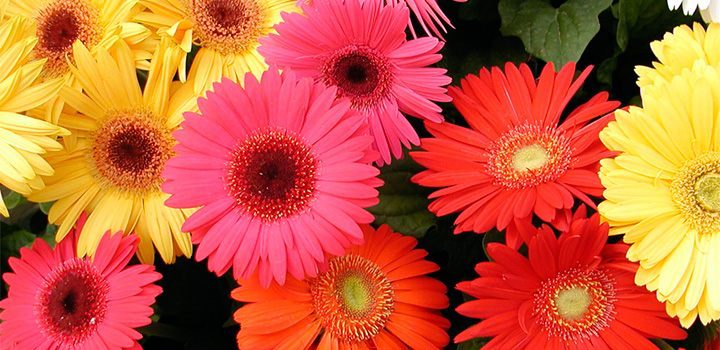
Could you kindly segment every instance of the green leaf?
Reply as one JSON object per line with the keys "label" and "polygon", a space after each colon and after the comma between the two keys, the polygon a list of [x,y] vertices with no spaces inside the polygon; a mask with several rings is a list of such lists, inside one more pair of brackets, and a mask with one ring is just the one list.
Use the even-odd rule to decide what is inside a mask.
{"label": "green leaf", "polygon": [[488,339],[478,338],[479,339],[475,339],[469,340],[459,344],[457,347],[457,350],[478,350],[488,342]]}
{"label": "green leaf", "polygon": [[3,235],[0,239],[0,251],[1,255],[4,259],[10,256],[17,256],[21,247],[30,246],[37,236],[27,231],[23,230],[18,230],[7,235]]}
{"label": "green leaf", "polygon": [[40,209],[44,214],[48,215],[50,209],[54,203],[55,202],[46,202],[44,203],[39,203],[38,205]]}
{"label": "green leaf", "polygon": [[492,230],[487,232],[483,234],[483,251],[485,255],[489,260],[489,255],[487,249],[488,244],[493,243],[498,243],[505,244],[505,234],[495,229]]}
{"label": "green leaf", "polygon": [[613,13],[618,20],[616,39],[618,45],[622,50],[626,49],[631,39],[640,39],[644,43],[659,36],[677,25],[690,22],[693,18],[683,15],[682,11],[669,11],[665,1],[649,0],[620,0],[617,4],[613,6]]}
{"label": "green leaf", "polygon": [[418,237],[424,236],[428,229],[436,224],[436,217],[426,209],[429,202],[427,198],[427,190],[411,182],[411,177],[422,169],[406,153],[402,159],[382,168],[380,177],[385,183],[379,190],[380,203],[368,210],[375,215],[375,224],[388,224],[396,231],[408,235]]}
{"label": "green leaf", "polygon": [[675,350],[673,347],[663,340],[661,339],[651,339],[652,342],[661,350]]}
{"label": "green leaf", "polygon": [[3,200],[6,206],[9,210],[14,208],[23,203],[26,202],[25,198],[20,194],[16,192],[12,191],[10,191],[7,195],[3,195]]}
{"label": "green leaf", "polygon": [[600,26],[598,15],[611,5],[612,0],[569,0],[557,8],[543,0],[500,0],[498,7],[502,20],[501,32],[505,35],[516,36],[522,39],[527,51],[535,56],[559,66],[571,61],[578,61],[591,39],[598,33]]}

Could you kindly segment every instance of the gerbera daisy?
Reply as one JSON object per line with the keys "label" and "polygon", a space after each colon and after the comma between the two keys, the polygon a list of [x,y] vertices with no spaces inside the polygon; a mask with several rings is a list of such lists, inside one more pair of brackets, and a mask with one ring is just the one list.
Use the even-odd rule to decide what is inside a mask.
{"label": "gerbera daisy", "polygon": [[603,189],[597,177],[598,161],[610,154],[599,141],[598,134],[612,116],[592,120],[617,108],[620,103],[608,100],[608,93],[601,92],[569,113],[562,123],[559,122],[568,103],[590,73],[591,68],[585,69],[574,82],[575,63],[568,63],[557,74],[552,64],[546,65],[537,81],[526,64],[517,67],[508,62],[504,73],[498,68],[482,69],[478,75],[470,75],[463,79],[460,87],[451,87],[450,92],[456,106],[470,125],[470,129],[446,123],[440,124],[425,123],[434,138],[422,139],[423,152],[411,152],[412,158],[428,169],[414,176],[412,180],[424,186],[441,188],[429,196],[434,199],[428,209],[440,216],[460,211],[455,232],[473,231],[483,233],[495,227],[502,230],[510,225],[506,239],[510,246],[519,246],[521,230],[516,230],[516,222],[529,222],[535,213],[542,221],[552,223],[561,230],[565,229],[576,197],[593,208],[593,202],[588,196],[600,196]]}
{"label": "gerbera daisy", "polygon": [[720,275],[716,270],[720,263],[720,163],[720,114],[716,113],[720,105],[720,68],[699,64],[692,70],[685,70],[668,82],[655,84],[642,89],[642,108],[632,106],[627,112],[620,110],[615,113],[617,121],[609,124],[599,135],[607,147],[620,153],[613,159],[603,160],[600,176],[603,184],[607,189],[604,193],[606,200],[598,206],[599,212],[611,225],[611,234],[625,234],[624,241],[632,244],[627,256],[632,261],[641,262],[635,282],[657,292],[658,299],[667,302],[667,310],[670,315],[679,317],[684,326],[688,326],[699,316],[703,324],[720,318]]}
{"label": "gerbera daisy", "polygon": [[[116,40],[124,40],[133,50],[132,59],[139,68],[148,69],[147,60],[151,57],[151,53],[157,43],[152,39],[150,30],[139,24],[130,21],[136,11],[134,8],[138,0],[9,0],[5,13],[8,16],[19,16],[29,19],[30,26],[25,34],[38,40],[33,52],[33,57],[47,60],[42,75],[48,78],[67,77],[70,72],[67,57],[72,57],[72,49],[74,41],[80,41],[93,52],[98,48],[109,48]],[[53,98],[45,108],[34,113],[46,118],[56,124],[63,108],[64,104],[61,98]],[[67,85],[74,85],[74,79],[67,79]]]}
{"label": "gerbera daisy", "polygon": [[720,22],[720,0],[667,0],[668,5],[671,10],[677,10],[682,4],[682,9],[685,15],[692,15],[699,9],[703,18],[707,22]]}
{"label": "gerbera daisy", "polygon": [[684,339],[686,334],[677,323],[667,316],[663,307],[650,292],[634,284],[633,275],[638,265],[625,260],[626,244],[607,244],[608,224],[600,225],[598,214],[586,219],[584,206],[575,213],[569,230],[557,237],[547,224],[527,235],[533,237],[528,246],[529,258],[521,255],[513,247],[491,242],[487,247],[488,256],[493,261],[479,263],[475,268],[480,277],[474,280],[458,283],[457,289],[476,298],[459,306],[456,311],[466,316],[484,320],[457,335],[454,341],[459,342],[478,337],[492,337],[484,348],[495,349],[658,349],[648,338]]}
{"label": "gerbera daisy", "polygon": [[246,304],[234,313],[235,320],[242,325],[237,338],[240,349],[441,349],[450,341],[446,331],[451,324],[438,312],[449,305],[444,284],[426,275],[440,269],[437,265],[424,259],[426,251],[414,248],[417,242],[414,238],[392,232],[389,226],[383,225],[376,231],[366,224],[362,228],[366,243],[348,249],[344,255],[331,258],[325,270],[316,277],[303,281],[290,277],[284,287],[274,283],[267,289],[263,288],[256,277],[239,282],[241,286],[232,292],[233,298]]}
{"label": "gerbera daisy", "polygon": [[62,97],[78,112],[74,117],[61,119],[85,133],[79,138],[75,149],[52,153],[46,158],[57,170],[55,174],[46,178],[47,187],[29,196],[30,200],[38,202],[56,201],[47,216],[50,222],[58,225],[57,240],[63,239],[81,212],[87,211],[90,216],[79,237],[77,255],[93,254],[104,231],[136,232],[140,239],[138,254],[142,262],[152,263],[154,256],[153,243],[165,262],[173,262],[176,254],[192,255],[192,246],[189,235],[182,232],[181,226],[191,211],[167,208],[163,203],[168,196],[160,191],[164,164],[173,154],[174,140],[170,133],[177,128],[182,120],[182,113],[196,107],[196,96],[189,85],[171,87],[175,68],[180,57],[172,52],[178,49],[164,39],[153,56],[145,89],[141,91],[129,47],[121,40],[110,50],[98,49],[95,59],[83,44],[77,41],[74,47],[74,59],[77,66],[70,66],[84,92],[67,87],[61,92]]}
{"label": "gerbera daisy", "polygon": [[[177,156],[168,162],[163,189],[172,195],[165,204],[178,208],[201,207],[186,222],[182,229],[193,233],[193,242],[199,244],[195,257],[198,261],[209,257],[208,268],[221,276],[232,266],[235,278],[247,278],[258,268],[262,284],[268,285],[273,278],[283,285],[288,271],[298,279],[316,275],[318,264],[325,261],[324,252],[339,256],[349,244],[362,242],[362,234],[358,224],[373,222],[373,216],[363,209],[378,203],[379,171],[367,163],[375,156],[369,149],[371,141],[360,115],[353,111],[346,99],[335,100],[336,89],[326,87],[309,79],[297,79],[293,73],[281,74],[273,67],[258,82],[252,74],[246,74],[244,90],[238,84],[226,79],[214,86],[214,92],[198,102],[202,116],[188,112],[181,129],[174,134],[180,143],[176,148]],[[285,101],[279,104],[267,101]]]}
{"label": "gerbera daisy", "polygon": [[637,66],[636,71],[639,77],[638,85],[642,88],[659,80],[670,80],[676,75],[680,74],[683,70],[692,68],[695,63],[708,64],[713,66],[720,63],[720,24],[709,24],[707,30],[700,23],[694,23],[692,29],[685,24],[674,28],[672,33],[666,33],[662,40],[655,41],[650,44],[652,50],[659,62],[653,62],[653,67]]}
{"label": "gerbera daisy", "polygon": [[[111,349],[141,349],[137,341],[143,336],[134,329],[151,323],[150,317],[153,313],[151,306],[163,289],[153,283],[162,277],[149,265],[139,265],[127,266],[137,246],[136,236],[125,237],[121,234],[105,234],[100,241],[97,255],[94,259],[75,257],[75,242],[78,235],[74,233],[53,248],[42,239],[36,239],[31,248],[21,248],[20,259],[12,257],[8,261],[13,271],[2,275],[9,287],[8,297],[0,302],[0,349]],[[75,232],[79,232],[84,222],[82,217]]]}
{"label": "gerbera daisy", "polygon": [[441,59],[439,51],[443,45],[435,38],[423,38],[407,41],[405,31],[408,19],[408,8],[404,5],[384,5],[382,1],[341,0],[337,1],[315,1],[312,10],[304,14],[287,14],[283,16],[285,22],[276,26],[277,33],[260,40],[262,44],[259,50],[270,64],[276,64],[284,68],[291,68],[301,76],[311,77],[328,85],[337,87],[339,96],[347,97],[351,100],[353,108],[365,114],[375,140],[374,147],[381,153],[378,163],[389,163],[393,157],[400,158],[403,148],[420,142],[417,134],[403,113],[438,123],[442,121],[441,108],[431,101],[446,102],[450,100],[444,87],[451,82],[444,69],[428,67]]}
{"label": "gerbera daisy", "polygon": [[[3,96],[0,100],[0,184],[24,196],[44,186],[41,175],[53,175],[53,168],[42,158],[47,151],[59,151],[63,147],[55,140],[57,136],[67,135],[68,131],[55,125],[19,114],[43,104],[57,94],[63,83],[59,78],[40,84],[36,84],[45,60],[27,62],[36,42],[31,38],[26,38],[22,33],[29,26],[25,19],[16,17],[8,20],[0,25],[0,61],[5,63],[0,69],[0,84]],[[0,193],[0,215],[8,217],[9,213]]]}
{"label": "gerbera daisy", "polygon": [[178,67],[181,81],[185,81],[187,55],[192,49],[193,44],[200,46],[189,73],[189,79],[194,81],[195,93],[201,93],[211,88],[212,83],[218,82],[224,77],[240,82],[248,71],[258,76],[267,69],[264,59],[257,53],[258,39],[274,31],[273,26],[281,21],[280,13],[297,11],[296,0],[139,0],[150,10],[136,15],[136,20],[172,38],[183,50],[183,56]]}

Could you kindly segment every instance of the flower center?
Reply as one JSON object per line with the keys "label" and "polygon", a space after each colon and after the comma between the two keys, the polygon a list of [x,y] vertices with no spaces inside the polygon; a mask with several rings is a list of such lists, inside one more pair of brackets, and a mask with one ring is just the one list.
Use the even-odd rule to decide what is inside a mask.
{"label": "flower center", "polygon": [[259,38],[267,33],[263,25],[265,19],[263,11],[257,0],[186,0],[188,12],[201,45],[217,51],[225,55],[235,53],[242,53],[255,47]]}
{"label": "flower center", "polygon": [[575,268],[558,273],[554,278],[545,281],[539,289],[534,293],[534,313],[540,325],[552,336],[559,337],[565,340],[575,340],[589,337],[607,327],[614,317],[614,303],[615,299],[614,280],[602,270],[595,269],[591,270]]}
{"label": "flower center", "polygon": [[394,292],[391,284],[387,277],[374,262],[356,255],[346,255],[331,259],[326,272],[322,273],[316,278],[309,280],[310,289],[313,299],[315,310],[320,318],[325,329],[340,340],[352,342],[358,342],[373,338],[385,325],[393,311],[394,303]]}
{"label": "flower center", "polygon": [[337,51],[327,59],[322,69],[324,82],[328,85],[338,86],[338,95],[350,98],[355,108],[366,108],[371,107],[389,94],[392,78],[390,67],[385,58],[374,49],[364,46],[351,45]]}
{"label": "flower center", "polygon": [[77,258],[66,261],[56,267],[45,279],[44,283],[38,293],[34,309],[40,323],[41,329],[47,336],[65,347],[72,347],[84,341],[93,334],[98,326],[104,319],[107,309],[107,296],[109,287],[105,279],[89,261]]}
{"label": "flower center", "polygon": [[240,143],[232,154],[228,164],[226,180],[227,190],[243,210],[267,222],[293,216],[305,210],[315,195],[315,179],[317,163],[308,146],[297,137],[287,131],[275,130],[267,130],[251,136]]}
{"label": "flower center", "polygon": [[536,170],[543,167],[548,162],[548,157],[544,148],[536,144],[532,144],[518,149],[512,157],[512,166],[515,171],[520,172],[531,170]]}
{"label": "flower center", "polygon": [[495,177],[496,183],[508,188],[523,188],[535,186],[558,178],[570,167],[572,154],[569,141],[562,133],[553,128],[530,124],[524,124],[507,132],[492,144],[489,150],[489,157],[487,165],[487,172]]}
{"label": "flower center", "polygon": [[40,58],[46,58],[45,72],[50,76],[56,76],[64,74],[68,69],[66,57],[72,57],[72,46],[75,41],[79,40],[90,48],[99,42],[102,34],[99,18],[99,10],[87,0],[55,0],[40,10],[36,18],[37,23],[36,32],[38,42],[35,48],[35,55]]}
{"label": "flower center", "polygon": [[672,183],[670,188],[673,199],[687,221],[700,233],[705,234],[720,232],[720,152],[709,152],[685,163]]}
{"label": "flower center", "polygon": [[113,186],[125,191],[134,192],[141,192],[158,190],[162,182],[162,172],[167,161],[174,153],[172,149],[174,142],[169,130],[165,128],[163,124],[152,112],[144,110],[114,111],[110,116],[94,134],[92,145],[92,163],[97,171],[99,180],[106,185]]}

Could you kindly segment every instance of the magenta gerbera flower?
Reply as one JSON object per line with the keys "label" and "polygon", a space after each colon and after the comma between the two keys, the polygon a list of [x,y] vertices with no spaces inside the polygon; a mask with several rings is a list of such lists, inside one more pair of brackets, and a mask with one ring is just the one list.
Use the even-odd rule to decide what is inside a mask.
{"label": "magenta gerbera flower", "polygon": [[349,98],[354,109],[361,111],[366,118],[375,141],[374,146],[380,153],[379,163],[389,163],[393,157],[401,158],[403,148],[420,142],[417,134],[403,113],[433,122],[442,122],[441,108],[433,102],[449,102],[450,98],[445,87],[451,80],[444,69],[429,66],[439,61],[442,56],[438,53],[443,45],[435,38],[405,39],[409,16],[408,8],[403,4],[385,4],[381,1],[345,0],[333,1],[315,0],[312,7],[304,15],[283,13],[284,22],[275,26],[277,33],[262,39],[259,51],[269,63],[292,69],[299,75],[312,77],[328,85],[337,87],[338,95]]}
{"label": "magenta gerbera flower", "polygon": [[263,285],[268,285],[273,278],[282,285],[288,273],[299,279],[317,274],[319,264],[325,262],[325,253],[340,256],[351,243],[361,243],[363,235],[358,223],[371,223],[374,217],[364,209],[378,203],[379,170],[368,164],[378,156],[369,148],[372,142],[362,116],[351,108],[348,99],[336,99],[337,89],[327,87],[308,78],[298,79],[291,71],[280,75],[275,67],[264,73],[260,82],[250,75],[246,76],[244,88],[228,79],[216,85],[207,98],[198,100],[202,115],[187,113],[181,130],[174,134],[179,142],[176,148],[177,156],[168,162],[165,170],[166,182],[163,189],[172,195],[165,204],[180,208],[201,208],[184,223],[183,230],[192,232],[193,242],[199,244],[196,254],[197,261],[208,258],[208,268],[219,275],[225,273],[232,265],[235,278],[249,278],[257,268]]}
{"label": "magenta gerbera flower", "polygon": [[143,336],[134,329],[151,323],[150,317],[153,313],[151,306],[163,289],[153,283],[162,277],[151,265],[142,265],[127,266],[137,247],[137,237],[106,233],[102,238],[94,258],[79,258],[75,256],[77,235],[85,221],[83,216],[78,222],[76,229],[53,249],[43,239],[36,239],[31,248],[21,248],[21,258],[10,258],[9,263],[13,271],[3,274],[3,278],[9,286],[8,297],[0,302],[0,349],[59,349],[97,350],[141,349],[137,341]]}

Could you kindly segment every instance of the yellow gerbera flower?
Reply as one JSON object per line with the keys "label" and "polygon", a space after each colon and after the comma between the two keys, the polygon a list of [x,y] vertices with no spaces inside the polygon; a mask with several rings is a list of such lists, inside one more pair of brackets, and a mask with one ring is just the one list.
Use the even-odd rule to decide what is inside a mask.
{"label": "yellow gerbera flower", "polygon": [[606,159],[601,162],[600,178],[606,189],[604,193],[606,200],[600,204],[598,210],[611,226],[611,234],[624,234],[624,241],[632,244],[626,256],[632,261],[639,261],[640,266],[635,279],[636,283],[656,292],[658,299],[666,303],[666,310],[672,316],[678,316],[683,326],[689,327],[698,316],[704,325],[720,318],[720,275],[717,269],[720,265],[720,68],[698,63],[692,70],[686,69],[668,81],[659,81],[642,89],[643,108],[630,107],[629,111],[616,111],[616,122],[611,122],[600,134],[601,139],[609,149],[621,152],[615,159]]}
{"label": "yellow gerbera flower", "polygon": [[194,81],[195,92],[200,93],[210,88],[212,83],[226,77],[236,81],[243,81],[245,73],[251,72],[258,77],[267,67],[265,61],[257,51],[258,39],[272,32],[273,26],[281,21],[281,12],[297,11],[296,0],[139,0],[150,10],[137,15],[136,20],[152,28],[156,28],[160,34],[169,35],[185,52],[178,68],[180,79],[185,80],[187,54],[191,51],[193,44],[200,46],[189,73],[189,79]]}
{"label": "yellow gerbera flower", "polygon": [[[53,168],[41,157],[48,151],[59,151],[63,147],[55,140],[58,135],[67,135],[68,131],[49,123],[18,114],[44,103],[57,94],[64,82],[58,78],[41,84],[36,84],[45,60],[38,60],[26,63],[36,43],[34,39],[25,37],[23,33],[29,24],[23,18],[13,18],[0,25],[0,183],[13,191],[26,195],[45,186],[40,175],[53,175]],[[7,217],[9,213],[0,194],[0,214]]]}
{"label": "yellow gerbera flower", "polygon": [[[38,39],[33,53],[34,57],[48,60],[43,69],[43,77],[53,78],[67,75],[69,71],[67,57],[72,57],[72,45],[77,39],[93,51],[97,48],[108,48],[121,39],[133,48],[133,57],[139,68],[148,69],[148,61],[158,41],[152,38],[152,32],[143,25],[129,21],[139,12],[138,0],[9,0],[5,13],[8,16],[19,16],[27,18],[31,24],[26,35]],[[32,115],[57,123],[64,105],[62,99],[56,98],[41,110],[33,111]],[[67,79],[68,85],[74,85],[74,79]]]}
{"label": "yellow gerbera flower", "polygon": [[55,175],[46,179],[47,187],[29,196],[30,200],[39,202],[56,201],[49,212],[49,222],[59,224],[56,240],[62,240],[82,212],[87,211],[89,217],[80,235],[77,249],[79,255],[93,254],[101,237],[107,230],[137,233],[140,239],[138,255],[142,262],[153,263],[153,244],[165,262],[171,262],[181,253],[189,257],[193,251],[189,235],[180,229],[190,211],[169,208],[163,205],[168,196],[160,191],[164,164],[173,154],[174,139],[171,134],[181,124],[183,111],[196,110],[196,97],[191,86],[172,82],[179,59],[178,50],[169,40],[162,40],[152,59],[144,91],[140,88],[131,50],[123,41],[118,41],[110,50],[98,49],[94,57],[81,42],[74,43],[74,59],[77,66],[70,67],[83,90],[82,94],[72,87],[65,87],[60,93],[70,106],[78,111],[76,118],[72,118],[75,127],[83,129],[87,134],[78,138],[76,149],[52,153],[47,159],[56,169]]}
{"label": "yellow gerbera flower", "polygon": [[709,24],[707,32],[701,23],[694,23],[692,29],[686,25],[682,25],[675,28],[672,33],[666,33],[663,39],[651,43],[651,49],[659,61],[653,63],[653,67],[637,66],[636,71],[639,77],[638,84],[641,88],[650,85],[659,80],[670,80],[684,70],[692,68],[696,63],[707,64],[714,66],[720,64],[720,24],[715,23]]}

